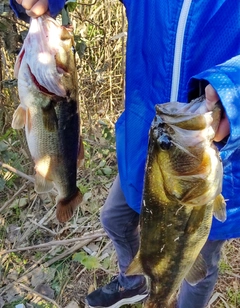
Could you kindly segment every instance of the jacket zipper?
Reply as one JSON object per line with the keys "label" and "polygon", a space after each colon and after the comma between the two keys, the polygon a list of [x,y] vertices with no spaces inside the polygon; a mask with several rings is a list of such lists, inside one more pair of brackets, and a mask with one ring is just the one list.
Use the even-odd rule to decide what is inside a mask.
{"label": "jacket zipper", "polygon": [[178,99],[178,95],[180,76],[181,70],[182,52],[183,46],[184,36],[186,25],[187,20],[192,0],[184,0],[181,11],[178,23],[177,31],[176,35],[175,46],[174,56],[173,69],[172,80],[171,91],[170,100],[171,102],[179,100]]}

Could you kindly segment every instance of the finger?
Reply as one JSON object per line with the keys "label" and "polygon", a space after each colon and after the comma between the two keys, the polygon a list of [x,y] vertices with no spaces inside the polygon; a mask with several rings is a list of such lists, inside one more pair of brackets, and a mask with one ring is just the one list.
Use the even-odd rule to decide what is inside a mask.
{"label": "finger", "polygon": [[209,111],[213,110],[216,103],[217,102],[219,101],[219,97],[217,93],[213,87],[209,84],[210,85],[207,85],[205,89],[206,105]]}
{"label": "finger", "polygon": [[32,6],[31,10],[26,11],[26,12],[29,16],[34,17],[40,16],[47,12],[48,8],[48,0],[39,0]]}
{"label": "finger", "polygon": [[220,123],[218,129],[214,138],[214,140],[218,142],[225,138],[228,134],[229,136],[230,130],[230,125],[228,119],[226,115],[226,113],[224,113],[223,118],[222,118]]}
{"label": "finger", "polygon": [[21,5],[22,5],[22,0],[16,0],[17,3]]}
{"label": "finger", "polygon": [[30,10],[35,4],[35,2],[36,4],[38,0],[21,0],[21,3],[17,2],[20,4],[27,10]]}
{"label": "finger", "polygon": [[34,18],[39,16],[37,15],[30,10],[26,10],[26,14],[31,17],[33,17]]}

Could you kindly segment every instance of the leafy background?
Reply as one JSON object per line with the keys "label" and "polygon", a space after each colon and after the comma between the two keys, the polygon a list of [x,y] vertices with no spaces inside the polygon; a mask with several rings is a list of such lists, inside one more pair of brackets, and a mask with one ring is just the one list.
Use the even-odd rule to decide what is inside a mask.
{"label": "leafy background", "polygon": [[[123,6],[116,0],[84,0],[79,3],[69,1],[72,10],[70,14],[73,25],[78,58],[79,92],[81,108],[82,133],[85,150],[85,165],[78,170],[78,186],[84,195],[84,204],[71,221],[63,225],[59,224],[55,217],[55,194],[36,195],[32,184],[33,164],[25,141],[24,130],[16,131],[11,128],[12,115],[19,102],[16,84],[13,73],[14,63],[28,29],[28,25],[14,17],[8,6],[8,1],[4,0],[0,5],[0,209],[0,307],[12,308],[19,304],[23,304],[27,307],[84,307],[84,298],[87,293],[108,282],[117,272],[116,256],[111,243],[103,231],[99,221],[99,212],[106,198],[108,191],[117,172],[115,145],[114,124],[124,108],[124,90],[125,52],[127,23]],[[220,275],[208,307],[227,308],[240,307],[240,240],[230,240],[224,247],[220,263]],[[131,307],[141,307],[141,304],[136,304]]]}

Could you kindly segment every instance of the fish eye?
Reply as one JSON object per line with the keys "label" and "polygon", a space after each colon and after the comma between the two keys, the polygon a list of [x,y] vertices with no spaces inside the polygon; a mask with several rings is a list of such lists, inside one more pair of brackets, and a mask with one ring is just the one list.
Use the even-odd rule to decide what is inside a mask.
{"label": "fish eye", "polygon": [[171,138],[166,134],[162,134],[157,140],[159,147],[163,150],[169,150],[169,149],[171,146]]}

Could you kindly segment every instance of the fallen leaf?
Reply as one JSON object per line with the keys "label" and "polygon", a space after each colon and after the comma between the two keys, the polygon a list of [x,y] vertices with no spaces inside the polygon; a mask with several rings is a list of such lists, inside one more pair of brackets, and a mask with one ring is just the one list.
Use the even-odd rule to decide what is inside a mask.
{"label": "fallen leaf", "polygon": [[51,299],[54,299],[54,290],[47,284],[41,284],[37,286],[36,285],[35,291]]}
{"label": "fallen leaf", "polygon": [[75,301],[71,301],[67,306],[64,307],[66,308],[79,308],[79,306]]}

